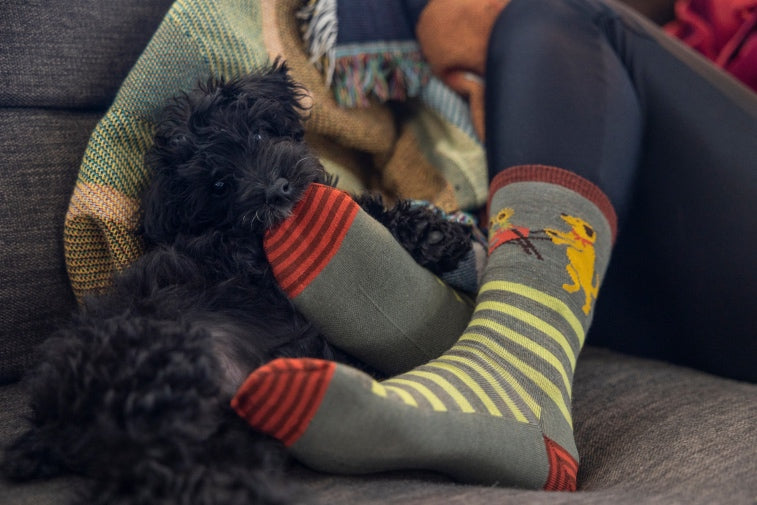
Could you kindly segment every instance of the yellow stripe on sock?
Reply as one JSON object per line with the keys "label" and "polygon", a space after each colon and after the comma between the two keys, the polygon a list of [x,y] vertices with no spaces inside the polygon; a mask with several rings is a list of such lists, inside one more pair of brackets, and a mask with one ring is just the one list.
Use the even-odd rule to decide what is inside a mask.
{"label": "yellow stripe on sock", "polygon": [[458,302],[464,304],[473,305],[472,300],[467,297],[463,297],[461,293],[454,289],[442,280],[439,277],[435,276],[436,282],[448,289],[453,295]]}
{"label": "yellow stripe on sock", "polygon": [[[425,386],[414,381],[398,378],[394,378],[387,381],[396,384],[408,386],[416,390],[427,400],[428,400],[434,410],[443,412],[447,411],[447,408],[441,400],[430,390]],[[385,386],[399,392],[403,388],[390,386]]]}
{"label": "yellow stripe on sock", "polygon": [[474,370],[486,380],[488,384],[499,396],[508,408],[517,421],[526,423],[529,421],[495,378],[487,371],[477,363],[471,359],[459,356],[451,355],[444,355],[435,362],[434,364],[444,361],[453,361],[469,367]]}
{"label": "yellow stripe on sock", "polygon": [[563,398],[562,393],[559,388],[540,372],[518,358],[492,339],[486,336],[474,333],[469,331],[462,336],[460,341],[471,341],[476,342],[486,347],[516,368],[527,377],[553,401],[563,415],[568,424],[572,427],[572,419]]}
{"label": "yellow stripe on sock", "polygon": [[[501,363],[489,356],[480,349],[474,346],[467,345],[461,340],[455,346],[455,348],[464,349],[477,356],[484,362],[493,367],[501,376],[503,381],[510,385],[532,412],[536,419],[540,419],[541,407],[536,401],[509,372],[502,367]],[[443,356],[449,358],[452,356]]]}
{"label": "yellow stripe on sock", "polygon": [[414,370],[402,375],[407,376],[412,376],[421,377],[433,382],[445,391],[455,402],[462,412],[467,413],[473,413],[475,410],[465,397],[461,394],[459,390],[443,377],[437,374],[420,370]]}
{"label": "yellow stripe on sock", "polygon": [[497,290],[505,291],[521,295],[545,306],[556,312],[563,317],[575,333],[581,346],[583,345],[585,337],[585,332],[581,323],[570,308],[561,300],[529,286],[517,283],[505,281],[490,281],[482,286],[479,293]]}
{"label": "yellow stripe on sock", "polygon": [[380,384],[386,392],[391,391],[397,394],[404,403],[410,406],[417,407],[419,406],[413,396],[405,390],[401,388],[389,386],[384,386]]}
{"label": "yellow stripe on sock", "polygon": [[483,310],[490,310],[509,315],[534,327],[554,340],[562,348],[568,359],[572,370],[575,368],[576,358],[573,349],[565,336],[553,326],[542,320],[529,312],[506,303],[493,301],[483,301],[477,305],[476,311]]}
{"label": "yellow stripe on sock", "polygon": [[386,388],[381,384],[375,381],[374,380],[372,384],[371,391],[372,393],[377,395],[378,396],[386,398],[388,395]]}
{"label": "yellow stripe on sock", "polygon": [[490,330],[508,339],[514,343],[527,349],[548,363],[558,372],[562,379],[565,390],[571,396],[571,382],[567,375],[563,365],[551,352],[519,333],[506,326],[486,318],[475,318],[471,320],[468,328],[482,327]]}
{"label": "yellow stripe on sock", "polygon": [[489,414],[500,417],[503,415],[491,399],[475,381],[467,374],[458,367],[454,365],[442,362],[438,360],[429,363],[425,366],[437,368],[448,371],[457,377],[485,406]]}

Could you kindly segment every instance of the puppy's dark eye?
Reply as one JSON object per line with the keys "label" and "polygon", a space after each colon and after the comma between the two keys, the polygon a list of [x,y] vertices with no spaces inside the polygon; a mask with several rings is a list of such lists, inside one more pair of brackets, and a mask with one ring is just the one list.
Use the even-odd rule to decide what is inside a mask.
{"label": "puppy's dark eye", "polygon": [[219,180],[214,182],[212,187],[212,191],[215,196],[223,196],[228,190],[228,185],[224,180]]}
{"label": "puppy's dark eye", "polygon": [[187,135],[179,134],[174,137],[170,138],[169,143],[172,147],[181,147],[186,144],[188,141]]}
{"label": "puppy's dark eye", "polygon": [[253,137],[255,141],[261,141],[263,138],[261,134],[259,133],[255,133]]}

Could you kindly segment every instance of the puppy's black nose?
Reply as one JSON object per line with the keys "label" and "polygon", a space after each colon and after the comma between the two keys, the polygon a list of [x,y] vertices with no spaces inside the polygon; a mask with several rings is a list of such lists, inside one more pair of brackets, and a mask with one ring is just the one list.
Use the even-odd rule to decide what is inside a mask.
{"label": "puppy's black nose", "polygon": [[286,197],[290,196],[292,189],[289,182],[287,178],[278,178],[271,184],[267,192],[267,195],[269,198]]}

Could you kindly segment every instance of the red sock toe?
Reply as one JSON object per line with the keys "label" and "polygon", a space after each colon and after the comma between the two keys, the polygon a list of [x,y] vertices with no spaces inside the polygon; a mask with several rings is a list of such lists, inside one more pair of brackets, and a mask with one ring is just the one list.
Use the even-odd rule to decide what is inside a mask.
{"label": "red sock toe", "polygon": [[257,369],[247,378],[231,401],[232,408],[254,428],[283,442],[285,446],[290,446],[304,433],[319,407],[327,390],[336,366],[333,362],[309,358],[293,359],[279,358]]}

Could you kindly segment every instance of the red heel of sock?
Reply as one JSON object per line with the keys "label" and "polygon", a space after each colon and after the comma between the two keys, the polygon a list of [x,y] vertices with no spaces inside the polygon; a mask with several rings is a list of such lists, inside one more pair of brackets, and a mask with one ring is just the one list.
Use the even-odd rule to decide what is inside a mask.
{"label": "red heel of sock", "polygon": [[577,481],[578,463],[568,452],[559,445],[545,436],[545,441],[550,468],[548,478],[543,490],[552,491],[576,491],[577,485]]}

